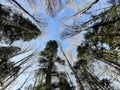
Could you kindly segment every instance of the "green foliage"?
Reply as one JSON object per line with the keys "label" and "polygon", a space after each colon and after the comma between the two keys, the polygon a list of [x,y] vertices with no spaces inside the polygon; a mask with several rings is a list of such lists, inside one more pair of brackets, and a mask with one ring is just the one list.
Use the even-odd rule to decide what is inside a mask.
{"label": "green foliage", "polygon": [[94,21],[97,21],[98,19],[101,21],[94,24],[92,29],[93,29],[92,31],[88,31],[86,35],[85,34],[85,38],[95,45],[95,46],[99,44],[106,44],[111,48],[109,49],[114,49],[118,47],[119,47],[120,39],[120,29],[119,31],[120,27],[120,20],[119,22],[120,16],[119,18],[120,12],[119,14],[120,10],[120,5],[116,5],[118,6],[115,6],[110,9],[109,10],[102,14],[101,15],[97,20]]}
{"label": "green foliage", "polygon": [[0,23],[1,21],[0,26],[0,38],[1,36],[0,40],[4,40],[4,41],[12,43],[13,42],[16,40],[21,40],[21,39],[25,41],[30,41],[30,40],[35,38],[39,36],[41,33],[37,27],[37,26],[33,24],[30,20],[25,18],[21,15],[19,15],[15,13],[10,9],[6,7],[1,5],[0,12],[1,10],[0,17]]}
{"label": "green foliage", "polygon": [[64,78],[60,78],[59,85],[58,86],[60,90],[73,90],[68,81],[63,77]]}
{"label": "green foliage", "polygon": [[84,45],[78,46],[77,51],[78,52],[77,56],[79,60],[76,64],[78,64],[78,63],[82,65],[88,65],[90,62],[91,57],[90,54],[90,50],[89,43],[84,43]]}
{"label": "green foliage", "polygon": [[16,53],[20,51],[20,48],[19,47],[15,47],[12,46],[8,47],[0,47],[0,59],[5,59],[6,57],[6,59],[11,57],[11,56],[16,54]]}
{"label": "green foliage", "polygon": [[[81,75],[83,75],[81,79],[85,82],[83,83],[88,83],[92,90],[96,89],[100,90],[98,89],[102,90],[102,88],[106,90],[108,89],[108,90],[110,89],[110,85],[108,82],[108,85],[104,84],[103,86],[102,82],[104,82],[100,80],[93,74],[95,73],[90,72],[89,67],[89,63],[90,65],[91,61],[98,60],[100,60],[115,68],[119,71],[120,69],[120,58],[119,54],[120,40],[120,17],[119,9],[120,11],[120,6],[119,4],[115,6],[114,6],[108,10],[98,15],[96,15],[97,19],[93,17],[94,22],[93,27],[92,25],[90,29],[85,35],[85,39],[86,39],[79,47],[78,45],[77,51],[78,53],[77,58],[78,56],[78,60],[74,65],[74,69]],[[107,84],[107,79],[106,82]],[[94,84],[96,83],[97,85]]]}
{"label": "green foliage", "polygon": [[21,49],[17,47],[10,46],[8,47],[0,47],[0,80],[2,84],[5,79],[6,81],[6,83],[9,79],[13,80],[10,78],[14,77],[18,74],[20,69],[21,69],[20,66],[15,65],[15,62],[11,61],[10,58],[16,55]]}
{"label": "green foliage", "polygon": [[[61,90],[72,90],[70,85],[68,81],[67,82],[66,74],[62,72],[57,70],[57,65],[54,63],[57,63],[61,65],[65,65],[65,61],[61,59],[61,58],[57,56],[57,51],[58,45],[56,41],[54,40],[47,42],[45,49],[42,52],[41,50],[40,56],[41,56],[39,60],[39,65],[40,67],[38,71],[38,75],[36,76],[41,77],[43,77],[43,81],[42,79],[36,87],[37,89],[35,90],[52,90],[58,88]],[[59,80],[57,81],[55,81],[51,79],[56,78]],[[39,75],[41,76],[38,76]]]}
{"label": "green foliage", "polygon": [[43,49],[45,50],[41,52],[41,55],[49,59],[51,56],[52,58],[55,57],[57,55],[57,51],[58,45],[56,41],[54,39],[53,41],[49,41],[47,44],[45,49]]}

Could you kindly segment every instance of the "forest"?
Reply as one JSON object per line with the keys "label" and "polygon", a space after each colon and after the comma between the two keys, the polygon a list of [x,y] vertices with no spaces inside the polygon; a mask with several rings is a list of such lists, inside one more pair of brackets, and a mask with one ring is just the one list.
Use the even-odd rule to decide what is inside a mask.
{"label": "forest", "polygon": [[120,25],[120,0],[0,0],[0,90],[120,90]]}

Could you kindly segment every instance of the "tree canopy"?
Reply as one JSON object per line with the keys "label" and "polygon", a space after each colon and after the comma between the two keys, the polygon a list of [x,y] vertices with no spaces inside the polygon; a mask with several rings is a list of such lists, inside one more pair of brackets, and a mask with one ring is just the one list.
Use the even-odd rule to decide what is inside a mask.
{"label": "tree canopy", "polygon": [[[120,88],[120,37],[120,0],[66,0],[12,0],[8,0],[4,1],[0,1],[0,88],[3,90],[119,90]],[[42,30],[46,28],[48,30]]]}

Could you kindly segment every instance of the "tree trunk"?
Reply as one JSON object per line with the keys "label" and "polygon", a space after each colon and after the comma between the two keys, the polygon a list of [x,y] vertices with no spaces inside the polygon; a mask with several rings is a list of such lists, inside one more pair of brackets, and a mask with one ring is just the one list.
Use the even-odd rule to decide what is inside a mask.
{"label": "tree trunk", "polygon": [[49,62],[46,74],[46,90],[52,90],[51,85],[51,77],[53,64],[53,60],[51,59],[49,59]]}
{"label": "tree trunk", "polygon": [[67,61],[67,62],[70,67],[70,68],[72,71],[75,77],[77,84],[77,85],[79,89],[80,90],[84,90],[84,88],[81,81],[80,82],[79,76],[78,76],[76,71],[74,69],[69,61],[69,60],[66,55],[61,45],[60,46],[61,50],[64,56]]}

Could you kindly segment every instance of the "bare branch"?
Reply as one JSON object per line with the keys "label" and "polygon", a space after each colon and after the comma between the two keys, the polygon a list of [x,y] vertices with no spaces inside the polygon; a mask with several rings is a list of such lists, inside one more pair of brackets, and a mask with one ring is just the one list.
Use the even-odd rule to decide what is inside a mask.
{"label": "bare branch", "polygon": [[26,79],[19,89],[17,90],[21,90],[26,83],[30,77],[31,73]]}
{"label": "bare branch", "polygon": [[77,13],[71,16],[72,17],[76,17],[74,16],[80,15],[80,17],[83,13],[84,14],[95,5],[101,0],[95,0],[94,2],[89,5],[89,6],[85,8],[81,11],[80,11]]}
{"label": "bare branch", "polygon": [[60,0],[45,0],[45,5],[48,16],[49,14],[51,17],[55,17],[57,14],[61,9],[62,5],[62,1]]}

